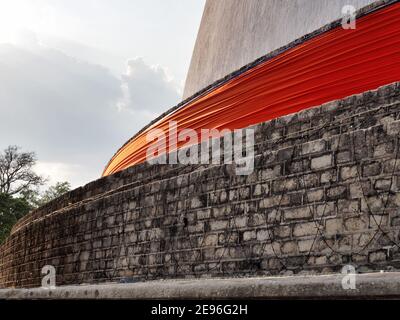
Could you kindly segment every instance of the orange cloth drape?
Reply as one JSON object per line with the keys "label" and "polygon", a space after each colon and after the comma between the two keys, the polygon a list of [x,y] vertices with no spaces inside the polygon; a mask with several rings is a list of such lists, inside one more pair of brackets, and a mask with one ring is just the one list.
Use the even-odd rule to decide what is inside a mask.
{"label": "orange cloth drape", "polygon": [[[169,121],[176,121],[178,131],[189,127],[200,133],[200,129],[237,129],[292,113],[330,101],[376,88],[383,85],[400,80],[400,3],[396,3],[357,19],[356,30],[348,30],[338,27],[319,35],[260,64],[234,78],[203,96],[192,101],[153,124],[122,147],[112,158],[103,172],[103,176],[111,174],[146,160],[146,151],[151,142],[146,142],[146,134],[156,127],[168,132]],[[178,143],[178,148],[185,143]]]}

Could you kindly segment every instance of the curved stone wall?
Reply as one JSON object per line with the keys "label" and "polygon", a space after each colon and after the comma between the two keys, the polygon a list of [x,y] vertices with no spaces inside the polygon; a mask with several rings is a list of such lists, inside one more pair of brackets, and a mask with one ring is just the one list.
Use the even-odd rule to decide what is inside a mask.
{"label": "curved stone wall", "polygon": [[266,275],[318,272],[326,273],[337,271],[345,264],[353,264],[361,271],[399,268],[400,190],[398,155],[400,124],[400,83],[388,86],[254,126],[255,132],[255,170],[250,176],[237,176],[231,165],[138,165],[75,190],[24,217],[14,228],[11,235],[0,248],[0,286],[32,287],[41,285],[41,270],[44,265],[55,265],[58,285],[115,281],[136,281],[165,278]]}
{"label": "curved stone wall", "polygon": [[188,98],[200,90],[262,56],[279,48],[335,20],[340,19],[342,15],[341,10],[344,5],[352,5],[357,9],[377,1],[374,0],[245,0],[207,0],[186,81],[184,90],[183,99]]}

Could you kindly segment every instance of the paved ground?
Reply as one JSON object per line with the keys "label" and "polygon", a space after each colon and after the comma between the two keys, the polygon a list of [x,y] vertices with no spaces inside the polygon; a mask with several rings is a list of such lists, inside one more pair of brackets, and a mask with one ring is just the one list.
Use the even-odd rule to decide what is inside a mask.
{"label": "paved ground", "polygon": [[330,275],[275,277],[237,278],[217,279],[176,280],[154,281],[135,283],[112,283],[96,285],[63,286],[52,289],[37,288],[31,289],[0,289],[0,299],[124,299],[211,299],[252,298],[261,299],[302,298],[309,299],[342,298],[400,298],[400,272],[389,272],[387,273],[379,273],[361,274],[355,276],[355,289],[343,289],[342,283],[344,275],[340,274]]}

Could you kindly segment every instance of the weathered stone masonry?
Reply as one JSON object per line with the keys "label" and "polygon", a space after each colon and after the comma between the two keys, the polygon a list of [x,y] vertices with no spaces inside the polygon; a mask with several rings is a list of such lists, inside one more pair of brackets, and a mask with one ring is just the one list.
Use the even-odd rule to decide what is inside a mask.
{"label": "weathered stone masonry", "polygon": [[345,264],[354,264],[359,271],[399,269],[400,265],[399,237],[400,223],[400,165],[398,159],[400,123],[400,83],[388,86],[254,126],[256,145],[255,172],[248,176],[237,176],[232,165],[189,166],[141,164],[108,177],[103,178],[75,190],[24,217],[14,228],[12,234],[0,248],[0,286],[40,286],[41,277],[40,270],[46,264],[55,265],[57,274],[57,284],[94,283],[127,279],[136,280],[167,278],[267,275],[316,272],[336,272]]}

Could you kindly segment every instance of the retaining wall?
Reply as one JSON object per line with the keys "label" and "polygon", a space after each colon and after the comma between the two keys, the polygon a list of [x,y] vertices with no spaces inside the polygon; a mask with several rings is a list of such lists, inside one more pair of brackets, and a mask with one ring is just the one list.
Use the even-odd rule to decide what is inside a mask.
{"label": "retaining wall", "polygon": [[399,237],[400,223],[400,166],[398,159],[400,123],[400,82],[388,86],[254,126],[255,132],[255,171],[249,176],[237,176],[233,165],[157,165],[141,164],[93,182],[69,193],[24,217],[13,229],[11,236],[0,247],[0,286],[32,287],[41,285],[41,268],[48,264],[56,266],[57,285],[119,281],[139,281],[153,279],[319,273],[337,272],[345,264],[354,264],[359,271],[394,270],[400,267]]}

